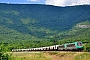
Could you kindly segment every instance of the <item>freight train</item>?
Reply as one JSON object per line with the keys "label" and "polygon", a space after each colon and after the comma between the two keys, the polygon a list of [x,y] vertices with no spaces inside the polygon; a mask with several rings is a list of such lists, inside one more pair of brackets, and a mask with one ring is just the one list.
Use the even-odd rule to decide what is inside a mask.
{"label": "freight train", "polygon": [[13,49],[12,52],[23,52],[28,51],[26,52],[33,51],[82,51],[84,47],[83,46],[81,41],[77,41],[79,42],[68,43],[60,45],[56,45],[44,47],[34,48],[22,49]]}

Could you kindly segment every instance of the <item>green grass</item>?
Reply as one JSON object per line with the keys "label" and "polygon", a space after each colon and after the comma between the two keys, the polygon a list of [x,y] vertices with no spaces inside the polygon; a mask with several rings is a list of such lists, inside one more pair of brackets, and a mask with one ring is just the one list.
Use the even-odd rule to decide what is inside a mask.
{"label": "green grass", "polygon": [[[59,59],[64,60],[90,60],[90,52],[65,52],[53,51],[55,52],[51,51],[49,52],[18,52],[12,53],[11,59],[14,60],[61,60]],[[9,54],[10,54],[10,53],[9,52]]]}
{"label": "green grass", "polygon": [[19,56],[21,55],[16,56],[12,56],[12,58],[11,56],[12,60],[51,60],[51,58],[47,56],[42,53],[36,53],[27,55],[23,55]]}
{"label": "green grass", "polygon": [[84,54],[77,55],[75,58],[75,60],[90,60],[90,53],[82,53]]}

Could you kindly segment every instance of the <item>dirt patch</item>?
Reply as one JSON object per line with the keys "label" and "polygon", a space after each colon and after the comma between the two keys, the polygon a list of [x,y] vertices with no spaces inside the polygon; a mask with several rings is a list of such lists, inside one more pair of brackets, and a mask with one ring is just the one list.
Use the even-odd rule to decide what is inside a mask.
{"label": "dirt patch", "polygon": [[46,52],[45,55],[51,57],[51,60],[74,60],[74,57],[83,53],[85,52]]}
{"label": "dirt patch", "polygon": [[72,60],[71,56],[73,55],[71,54],[62,53],[54,55],[46,54],[46,55],[51,57],[51,60]]}

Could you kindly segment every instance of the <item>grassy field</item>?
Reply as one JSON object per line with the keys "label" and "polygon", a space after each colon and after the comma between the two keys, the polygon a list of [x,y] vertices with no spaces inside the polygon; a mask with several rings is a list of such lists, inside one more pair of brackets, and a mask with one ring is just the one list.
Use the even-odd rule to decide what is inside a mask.
{"label": "grassy field", "polygon": [[58,52],[60,51],[57,52],[53,51],[55,52],[49,51],[51,52],[13,52],[11,57],[12,59],[13,60],[90,60],[90,53],[88,52]]}

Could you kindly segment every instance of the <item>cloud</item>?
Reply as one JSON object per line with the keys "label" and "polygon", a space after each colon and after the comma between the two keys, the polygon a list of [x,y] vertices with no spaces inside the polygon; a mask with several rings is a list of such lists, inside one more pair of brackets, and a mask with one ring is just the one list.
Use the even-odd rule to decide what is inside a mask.
{"label": "cloud", "polygon": [[36,2],[40,2],[40,0],[26,0],[29,1]]}
{"label": "cloud", "polygon": [[90,4],[90,0],[46,0],[45,3],[45,4],[49,5],[62,6],[68,6],[81,5],[86,4]]}

